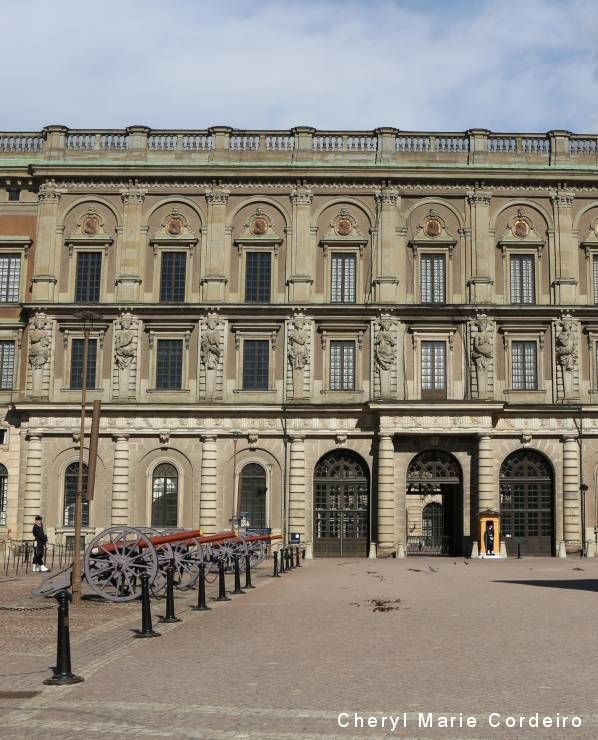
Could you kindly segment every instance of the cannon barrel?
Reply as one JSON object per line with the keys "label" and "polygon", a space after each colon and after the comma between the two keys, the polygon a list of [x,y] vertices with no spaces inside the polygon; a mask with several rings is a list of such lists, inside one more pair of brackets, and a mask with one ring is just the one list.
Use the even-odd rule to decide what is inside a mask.
{"label": "cannon barrel", "polygon": [[[188,540],[195,540],[200,543],[205,544],[227,540],[235,537],[235,533],[231,531],[222,532],[211,535],[202,535],[200,530],[192,530],[190,531],[183,531],[165,535],[160,535],[149,538],[149,543],[154,547],[162,545],[184,542]],[[97,555],[115,552],[118,548],[114,543],[108,542],[92,549],[91,551],[93,555]],[[140,549],[148,547],[148,542],[140,537],[135,545]]]}

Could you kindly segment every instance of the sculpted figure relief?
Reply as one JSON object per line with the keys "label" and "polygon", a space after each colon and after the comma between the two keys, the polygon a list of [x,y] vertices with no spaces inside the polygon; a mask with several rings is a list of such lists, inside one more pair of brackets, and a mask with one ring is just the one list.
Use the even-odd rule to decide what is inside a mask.
{"label": "sculpted figure relief", "polygon": [[306,366],[309,360],[310,353],[309,348],[310,334],[308,329],[306,320],[298,316],[290,326],[288,334],[288,356],[289,362],[293,370],[303,370]]}
{"label": "sculpted figure relief", "polygon": [[205,393],[207,398],[214,398],[216,394],[216,380],[217,372],[221,359],[221,340],[218,322],[212,318],[208,318],[202,330],[200,353],[201,362],[205,369]]}
{"label": "sculpted figure relief", "polygon": [[569,372],[573,371],[577,367],[578,359],[578,351],[576,329],[574,322],[568,318],[564,317],[555,324],[555,348],[557,361],[563,370]]}
{"label": "sculpted figure relief", "polygon": [[136,333],[133,329],[133,317],[129,314],[122,314],[120,321],[120,327],[115,334],[115,360],[117,365],[121,370],[129,367],[135,357],[136,351]]}
{"label": "sculpted figure relief", "polygon": [[391,394],[391,369],[395,365],[397,357],[397,349],[396,326],[395,322],[389,319],[382,319],[375,325],[374,348],[374,365],[379,378],[379,393],[381,398],[388,398]]}
{"label": "sculpted figure relief", "polygon": [[478,386],[478,398],[486,398],[490,390],[488,382],[488,372],[492,367],[494,355],[494,334],[495,324],[488,317],[481,315],[473,324],[471,355],[473,363],[475,367]]}
{"label": "sculpted figure relief", "polygon": [[32,369],[39,369],[44,367],[49,360],[50,350],[50,333],[46,326],[47,318],[44,314],[38,313],[33,318],[30,325],[29,337],[30,341],[29,356],[29,363]]}

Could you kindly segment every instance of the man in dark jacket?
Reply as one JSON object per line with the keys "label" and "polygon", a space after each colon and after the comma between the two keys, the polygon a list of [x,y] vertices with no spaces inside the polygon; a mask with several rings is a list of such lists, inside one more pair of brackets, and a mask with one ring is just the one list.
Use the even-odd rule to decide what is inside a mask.
{"label": "man in dark jacket", "polygon": [[34,546],[33,571],[36,572],[45,572],[49,570],[44,564],[44,550],[48,538],[43,529],[43,523],[41,515],[37,515],[35,518],[32,533],[35,541]]}

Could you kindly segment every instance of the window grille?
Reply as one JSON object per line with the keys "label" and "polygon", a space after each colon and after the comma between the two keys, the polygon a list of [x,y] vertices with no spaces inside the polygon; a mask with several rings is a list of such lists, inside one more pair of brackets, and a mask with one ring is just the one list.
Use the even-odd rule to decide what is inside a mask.
{"label": "window grille", "polygon": [[5,526],[6,524],[7,494],[8,473],[5,466],[0,464],[0,526]]}
{"label": "window grille", "polygon": [[269,303],[271,290],[271,253],[267,252],[246,252],[246,259],[245,286],[245,298],[246,302],[255,303]]}
{"label": "window grille", "polygon": [[421,388],[424,395],[427,393],[435,393],[446,394],[446,343],[442,341],[426,341],[421,343]]}
{"label": "window grille", "polygon": [[[69,527],[73,527],[75,518],[75,506],[79,465],[78,461],[69,465],[65,471],[64,492],[64,510],[63,525]],[[82,502],[82,526],[89,527],[89,503],[86,499],[86,494],[88,482],[88,469],[87,465],[83,464],[82,493],[83,497]]]}
{"label": "window grille", "polygon": [[0,341],[0,390],[12,390],[14,385],[15,346],[15,341]]}
{"label": "window grille", "polygon": [[518,304],[531,304],[535,303],[535,259],[533,255],[512,255],[510,261],[511,303]]}
{"label": "window grille", "polygon": [[177,527],[178,521],[178,471],[172,464],[166,463],[162,463],[155,468],[152,477],[152,505],[151,526],[159,528]]}
{"label": "window grille", "polygon": [[160,302],[167,303],[180,302],[184,302],[185,298],[186,264],[187,255],[183,252],[163,252],[161,260]]}
{"label": "window grille", "polygon": [[445,286],[446,282],[445,255],[439,254],[423,254],[421,257],[421,299],[422,303],[444,303],[446,299],[446,290]]}
{"label": "window grille", "polygon": [[331,261],[331,301],[334,303],[355,303],[356,299],[356,259],[355,255],[349,254],[333,254]]}
{"label": "window grille", "polygon": [[243,343],[243,390],[268,390],[269,384],[269,356],[270,346],[268,340],[250,340],[246,339]]}
{"label": "window grille", "polygon": [[242,469],[240,477],[240,499],[239,512],[241,515],[242,526],[255,527],[266,527],[266,473],[263,467],[256,463],[249,463]]}
{"label": "window grille", "polygon": [[11,202],[16,202],[20,200],[20,190],[18,189],[9,189],[8,192],[8,201]]}
{"label": "window grille", "polygon": [[330,341],[330,390],[355,390],[355,343],[352,341]]}
{"label": "window grille", "polygon": [[536,342],[513,341],[512,344],[512,386],[514,390],[537,390],[537,355]]}
{"label": "window grille", "polygon": [[0,256],[0,303],[10,303],[19,301],[21,265],[21,257],[17,254],[9,254]]}
{"label": "window grille", "polygon": [[100,298],[101,263],[103,255],[99,252],[81,252],[77,254],[76,277],[75,302],[82,303],[98,302]]}
{"label": "window grille", "polygon": [[156,362],[156,389],[167,390],[182,390],[183,343],[182,340],[172,339],[157,339]]}
{"label": "window grille", "polygon": [[[84,339],[73,339],[71,347],[71,362],[70,385],[71,389],[82,389],[83,369]],[[86,388],[91,389],[96,387],[97,347],[97,340],[90,338],[88,348],[88,360],[87,365]]]}

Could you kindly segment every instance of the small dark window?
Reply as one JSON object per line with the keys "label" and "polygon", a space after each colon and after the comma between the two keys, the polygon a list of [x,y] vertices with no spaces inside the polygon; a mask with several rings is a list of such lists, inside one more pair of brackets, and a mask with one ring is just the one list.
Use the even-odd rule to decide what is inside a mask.
{"label": "small dark window", "polygon": [[[63,525],[67,527],[74,527],[76,494],[77,488],[79,465],[78,461],[69,465],[65,472],[64,495],[64,512]],[[88,479],[88,470],[87,465],[83,464],[82,491],[82,526],[89,527],[89,503],[86,499],[86,495]]]}
{"label": "small dark window", "polygon": [[82,303],[98,302],[100,297],[101,263],[103,255],[99,252],[80,252],[77,256],[75,302]]}
{"label": "small dark window", "polygon": [[[70,388],[75,389],[82,389],[83,369],[84,339],[73,339],[71,347],[71,361]],[[86,389],[92,389],[96,387],[97,344],[97,340],[89,340],[86,382]]]}
{"label": "small dark window", "polygon": [[247,252],[246,257],[245,292],[245,298],[246,302],[257,303],[266,303],[270,302],[271,285],[271,254],[268,252]]}
{"label": "small dark window", "polygon": [[185,296],[186,264],[186,254],[183,252],[163,252],[161,262],[160,301],[165,303],[184,302]]}
{"label": "small dark window", "polygon": [[243,345],[243,390],[267,390],[269,382],[269,340],[244,340]]}
{"label": "small dark window", "polygon": [[8,192],[8,201],[11,202],[15,202],[20,200],[20,190],[18,189],[9,189]]}
{"label": "small dark window", "polygon": [[182,371],[183,351],[182,340],[170,339],[159,339],[157,343],[156,382],[156,388],[166,390],[178,390],[182,389]]}

